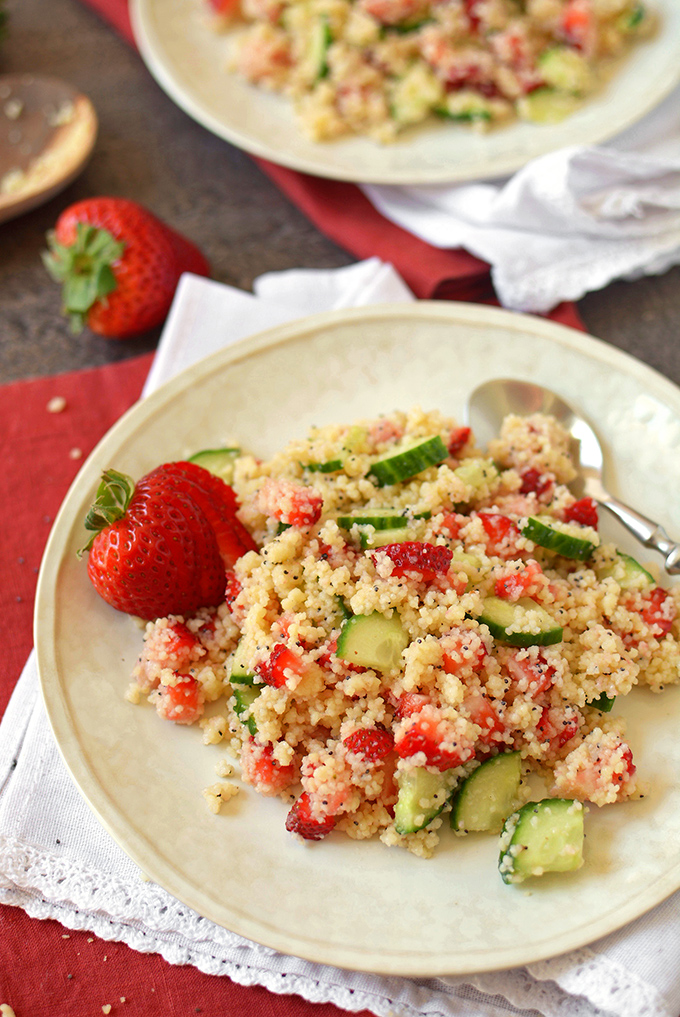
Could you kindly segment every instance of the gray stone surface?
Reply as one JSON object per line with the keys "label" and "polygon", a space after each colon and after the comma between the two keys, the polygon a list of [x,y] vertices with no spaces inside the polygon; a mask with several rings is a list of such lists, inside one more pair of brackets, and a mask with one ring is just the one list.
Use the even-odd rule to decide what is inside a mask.
{"label": "gray stone surface", "polygon": [[[294,267],[335,267],[350,263],[354,258],[324,237],[269,181],[247,155],[201,128],[178,109],[154,82],[133,50],[79,0],[7,0],[12,32],[0,52],[0,73],[19,71],[54,74],[74,83],[92,99],[100,119],[100,134],[93,159],[81,177],[49,203],[20,218],[0,226],[0,382],[110,363],[155,348],[158,332],[131,341],[106,340],[87,333],[74,337],[59,312],[59,291],[46,274],[39,259],[46,233],[62,209],[73,201],[90,195],[113,194],[134,198],[193,239],[209,258],[215,279],[247,289],[261,272]],[[580,306],[586,325],[593,334],[637,356],[680,384],[680,268],[661,277],[614,285],[585,297]]]}

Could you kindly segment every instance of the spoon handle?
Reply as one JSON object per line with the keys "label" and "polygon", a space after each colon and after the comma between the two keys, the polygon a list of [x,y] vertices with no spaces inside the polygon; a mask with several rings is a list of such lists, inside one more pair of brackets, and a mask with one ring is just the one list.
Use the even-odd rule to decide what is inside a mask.
{"label": "spoon handle", "polygon": [[593,478],[587,478],[585,486],[586,492],[611,513],[645,546],[653,549],[664,555],[666,571],[672,575],[680,574],[680,545],[671,540],[662,526],[626,505],[610,494]]}

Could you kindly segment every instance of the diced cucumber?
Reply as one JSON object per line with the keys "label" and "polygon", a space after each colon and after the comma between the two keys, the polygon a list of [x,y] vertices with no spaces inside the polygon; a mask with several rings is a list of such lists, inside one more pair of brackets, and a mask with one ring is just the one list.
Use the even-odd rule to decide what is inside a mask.
{"label": "diced cucumber", "polygon": [[467,485],[477,490],[489,485],[499,476],[498,470],[491,459],[479,458],[466,459],[457,467],[453,471],[454,475],[456,476]]}
{"label": "diced cucumber", "polygon": [[326,14],[312,14],[313,21],[310,22],[306,51],[302,58],[301,64],[304,68],[304,74],[310,81],[315,82],[323,80],[329,74],[328,55],[328,50],[333,40],[329,19]]}
{"label": "diced cucumber", "polygon": [[432,71],[422,63],[416,63],[392,86],[389,99],[390,111],[393,118],[400,125],[418,123],[425,119],[433,108],[443,99],[444,91],[442,83]]}
{"label": "diced cucumber", "polygon": [[575,95],[555,89],[541,87],[520,98],[517,102],[516,106],[518,114],[522,119],[535,123],[544,124],[557,124],[572,114],[579,108],[580,99]]}
{"label": "diced cucumber", "polygon": [[241,449],[236,447],[226,447],[222,448],[201,450],[190,457],[189,462],[199,465],[228,483],[233,480],[234,462],[242,453]]}
{"label": "diced cucumber", "polygon": [[471,832],[500,832],[505,820],[518,807],[521,776],[521,756],[519,752],[508,752],[493,757],[485,761],[467,777],[453,799],[450,823],[453,830]]}
{"label": "diced cucumber", "polygon": [[379,486],[395,484],[408,479],[431,467],[444,461],[448,456],[448,451],[439,435],[400,444],[388,453],[374,462],[367,473],[376,480]]}
{"label": "diced cucumber", "polygon": [[617,556],[614,562],[596,570],[598,579],[613,578],[623,590],[644,588],[650,585],[654,585],[654,577],[630,555],[617,550]]}
{"label": "diced cucumber", "polygon": [[337,458],[323,462],[301,464],[305,470],[312,472],[331,473],[340,471],[343,467],[343,461]]}
{"label": "diced cucumber", "polygon": [[611,712],[616,697],[610,697],[605,693],[603,693],[598,697],[587,704],[603,712]]}
{"label": "diced cucumber", "polygon": [[343,439],[343,449],[351,454],[360,454],[366,452],[368,447],[368,431],[366,427],[359,425],[352,425],[348,430]]}
{"label": "diced cucumber", "polygon": [[401,835],[414,833],[428,825],[443,809],[449,800],[456,786],[456,779],[451,776],[452,771],[432,772],[423,766],[409,770],[397,771],[398,797],[394,814],[395,831]]}
{"label": "diced cucumber", "polygon": [[627,34],[636,32],[646,18],[647,14],[645,7],[642,3],[634,3],[631,9],[621,14],[616,22],[617,29],[621,32]]}
{"label": "diced cucumber", "polygon": [[337,516],[337,524],[344,529],[349,529],[356,524],[370,526],[377,530],[392,530],[406,527],[411,519],[425,519],[430,518],[432,512],[426,511],[410,515],[406,510],[399,510],[388,508],[366,508],[355,510],[349,514]]}
{"label": "diced cucumber", "polygon": [[455,121],[464,123],[481,122],[489,122],[493,117],[493,107],[487,98],[470,90],[461,90],[448,93],[445,97],[443,102],[436,107],[435,112],[438,116]]}
{"label": "diced cucumber", "polygon": [[386,530],[381,529],[377,530],[369,526],[361,529],[360,536],[361,549],[365,550],[379,548],[390,544],[403,542],[409,539],[410,535],[408,529],[404,527]]}
{"label": "diced cucumber", "polygon": [[356,615],[346,620],[343,624],[337,643],[336,656],[346,662],[384,672],[398,669],[401,664],[401,654],[408,644],[409,639],[396,612],[389,618],[377,611],[369,615]]}
{"label": "diced cucumber", "polygon": [[246,719],[244,716],[250,709],[253,703],[261,693],[261,686],[251,685],[238,685],[233,690],[235,702],[235,711],[241,720],[248,728],[250,734],[254,736],[257,732],[257,726],[254,719],[250,714]]}
{"label": "diced cucumber", "polygon": [[546,51],[540,56],[538,64],[544,80],[547,85],[562,91],[577,95],[587,94],[592,85],[592,77],[590,68],[584,57],[574,49],[566,46],[557,46]]}
{"label": "diced cucumber", "polygon": [[558,528],[551,520],[540,519],[536,517],[529,517],[522,529],[522,534],[539,546],[552,551],[564,557],[583,561],[589,558],[596,546],[594,542]]}
{"label": "diced cucumber", "polygon": [[[521,598],[516,602],[510,602],[494,596],[489,596],[483,600],[481,613],[478,620],[487,625],[493,637],[498,640],[514,646],[525,647],[535,645],[550,645],[562,641],[563,629],[557,624],[543,607],[529,598]],[[530,612],[533,617],[529,619]]]}
{"label": "diced cucumber", "polygon": [[231,660],[229,680],[231,684],[246,685],[252,685],[260,681],[255,674],[246,664],[246,656],[244,650],[244,643],[242,639],[237,645],[232,656]]}
{"label": "diced cucumber", "polygon": [[518,883],[532,876],[539,876],[547,872],[561,872],[576,870],[583,864],[584,812],[582,802],[566,799],[545,799],[539,802],[529,802],[505,821],[500,844],[499,871],[505,883]]}

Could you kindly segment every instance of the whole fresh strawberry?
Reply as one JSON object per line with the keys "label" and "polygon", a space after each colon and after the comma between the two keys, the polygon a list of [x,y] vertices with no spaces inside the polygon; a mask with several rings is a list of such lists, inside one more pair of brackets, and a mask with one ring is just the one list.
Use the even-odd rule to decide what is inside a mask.
{"label": "whole fresh strawberry", "polygon": [[70,318],[72,330],[79,333],[85,323],[94,332],[110,338],[126,338],[149,330],[162,323],[167,315],[181,274],[187,272],[205,276],[209,274],[209,266],[200,251],[189,241],[136,202],[116,197],[96,197],[74,203],[60,215],[54,230],[48,233],[48,250],[42,258],[51,277],[62,284],[62,309]]}
{"label": "whole fresh strawberry", "polygon": [[[94,535],[84,550],[88,550],[88,574],[98,593],[115,609],[147,620],[172,614],[189,615],[204,606],[215,606],[225,599],[226,568],[255,544],[235,516],[236,502],[232,489],[219,480],[220,488],[214,484],[212,474],[193,464],[175,463],[159,467],[136,483],[128,476],[111,469],[103,474],[95,502],[84,524]],[[190,466],[191,481],[184,478],[180,468]],[[228,521],[233,519],[233,527],[227,528]]]}

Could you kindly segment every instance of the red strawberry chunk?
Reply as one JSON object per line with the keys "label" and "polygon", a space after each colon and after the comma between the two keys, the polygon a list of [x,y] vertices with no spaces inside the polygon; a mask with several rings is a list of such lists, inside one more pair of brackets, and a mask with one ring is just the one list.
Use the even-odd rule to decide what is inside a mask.
{"label": "red strawberry chunk", "polygon": [[662,638],[670,632],[676,615],[675,602],[669,593],[664,589],[658,586],[645,596],[645,604],[640,613],[643,619],[653,630],[657,637]]}
{"label": "red strawberry chunk", "polygon": [[554,483],[551,477],[545,474],[541,474],[536,468],[530,467],[521,472],[521,477],[522,483],[520,489],[521,494],[525,494],[535,493],[538,497],[552,491]]}
{"label": "red strawberry chunk", "polygon": [[598,524],[598,518],[597,503],[591,498],[585,497],[576,501],[562,512],[564,521],[577,523],[581,525],[597,528]]}
{"label": "red strawberry chunk", "polygon": [[432,706],[425,706],[421,711],[401,722],[400,729],[395,739],[395,748],[400,758],[407,758],[421,753],[425,755],[426,764],[442,771],[458,766],[470,759],[474,754],[472,746],[458,738],[456,731],[450,723],[442,718],[438,710]]}
{"label": "red strawberry chunk", "polygon": [[162,658],[163,665],[177,671],[183,670],[191,662],[197,659],[202,655],[202,651],[199,652],[200,643],[196,636],[182,622],[174,621],[159,632],[157,643],[157,651]]}
{"label": "red strawberry chunk", "polygon": [[287,681],[286,671],[290,670],[298,676],[302,674],[304,669],[300,657],[283,643],[276,643],[270,655],[265,661],[255,665],[255,670],[264,682],[275,688],[281,688]]}
{"label": "red strawberry chunk", "polygon": [[625,766],[625,771],[622,773],[613,775],[613,779],[614,779],[622,783],[632,777],[636,771],[636,767],[633,761],[633,756],[630,747],[624,743],[624,747],[622,751],[622,756]]}
{"label": "red strawberry chunk", "polygon": [[190,676],[182,677],[175,685],[160,685],[156,695],[155,705],[159,716],[179,724],[192,724],[202,715],[204,708],[204,699],[201,687],[197,680]]}
{"label": "red strawberry chunk", "polygon": [[268,796],[273,796],[283,792],[296,778],[297,774],[295,764],[282,765],[274,757],[272,744],[261,745],[252,736],[244,746],[241,755],[241,767],[243,780],[253,786],[258,793]]}
{"label": "red strawberry chunk", "polygon": [[441,527],[441,532],[453,538],[457,538],[466,520],[464,516],[456,513],[446,513],[443,517]]}
{"label": "red strawberry chunk", "polygon": [[471,431],[470,427],[462,426],[453,429],[450,434],[447,447],[449,455],[454,458],[458,456],[460,452],[470,439]]}
{"label": "red strawberry chunk", "polygon": [[323,497],[314,487],[302,485],[289,480],[267,478],[258,494],[258,507],[263,514],[291,526],[305,527],[314,525],[321,516],[323,505]]}
{"label": "red strawberry chunk", "polygon": [[439,639],[442,650],[442,661],[444,670],[449,674],[459,675],[466,671],[479,672],[487,655],[486,647],[477,631],[458,627],[452,629]]}
{"label": "red strawberry chunk", "polygon": [[349,752],[354,753],[362,757],[365,761],[373,763],[383,760],[393,749],[393,737],[385,728],[362,728],[355,731],[344,739],[343,743]]}
{"label": "red strawberry chunk", "polygon": [[575,708],[567,706],[564,710],[554,707],[548,707],[544,708],[536,728],[537,733],[541,741],[549,742],[551,751],[554,751],[562,747],[578,732],[581,721],[580,715]]}
{"label": "red strawberry chunk", "polygon": [[383,546],[371,554],[374,558],[381,554],[386,554],[393,563],[392,575],[402,576],[409,572],[418,572],[424,581],[432,581],[436,576],[447,573],[452,560],[452,551],[448,547],[416,541],[407,541]]}
{"label": "red strawberry chunk", "polygon": [[224,599],[228,607],[231,609],[234,602],[243,589],[233,570],[227,570],[225,576],[226,581]]}
{"label": "red strawberry chunk", "polygon": [[556,671],[555,667],[548,663],[540,652],[536,657],[523,655],[521,651],[510,656],[506,662],[506,668],[513,681],[516,688],[520,693],[530,695],[533,699],[553,686]]}
{"label": "red strawberry chunk", "polygon": [[510,518],[500,513],[480,512],[478,516],[482,523],[487,539],[487,550],[490,555],[495,555],[502,558],[513,558],[518,556],[516,541],[520,534],[518,527]]}
{"label": "red strawberry chunk", "polygon": [[494,593],[500,598],[515,602],[523,597],[534,596],[541,587],[537,582],[543,574],[541,567],[535,560],[528,560],[524,567],[518,570],[513,570],[495,580]]}
{"label": "red strawberry chunk", "polygon": [[430,702],[429,698],[424,694],[409,692],[405,692],[400,697],[397,703],[395,714],[396,719],[408,717],[420,712],[424,706]]}
{"label": "red strawberry chunk", "polygon": [[307,840],[321,840],[330,833],[336,824],[336,817],[329,815],[319,818],[312,812],[312,800],[308,792],[303,792],[290,809],[285,824],[287,830],[298,835]]}
{"label": "red strawberry chunk", "polygon": [[465,696],[464,705],[470,720],[481,728],[481,732],[478,740],[484,744],[493,743],[495,734],[502,734],[505,730],[505,726],[491,702],[483,693],[472,692]]}

